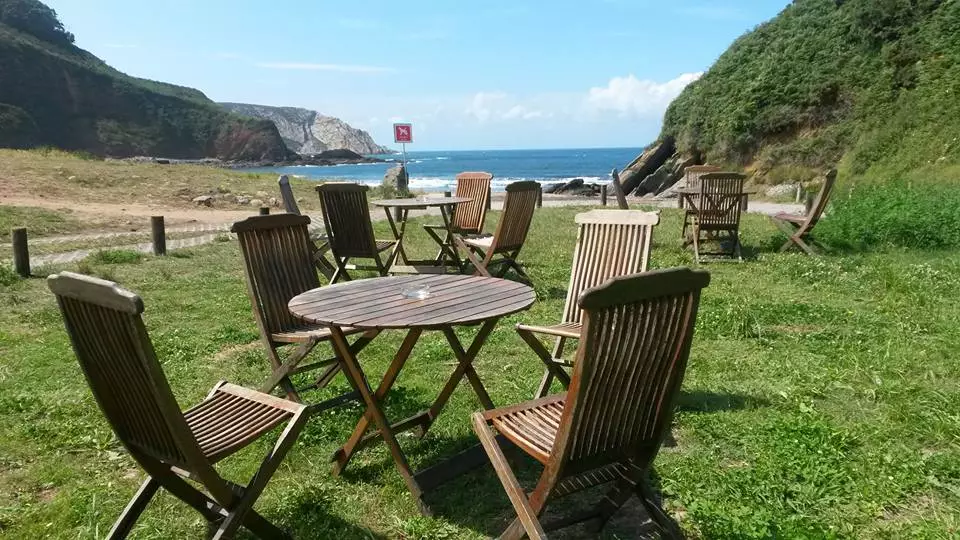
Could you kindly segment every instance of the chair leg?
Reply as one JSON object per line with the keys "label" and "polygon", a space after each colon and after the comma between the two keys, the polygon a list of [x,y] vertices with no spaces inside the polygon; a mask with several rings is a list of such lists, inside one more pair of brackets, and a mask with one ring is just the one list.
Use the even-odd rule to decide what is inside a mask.
{"label": "chair leg", "polygon": [[285,361],[280,361],[276,348],[273,344],[269,345],[269,354],[271,362],[275,366],[269,378],[260,386],[260,391],[266,393],[271,393],[279,384],[287,394],[287,398],[293,401],[300,402],[300,397],[289,377],[290,372],[294,370],[297,366],[313,349],[317,344],[317,340],[301,344]]}
{"label": "chair leg", "polygon": [[[517,328],[517,333],[527,344],[544,364],[545,368],[544,376],[534,398],[538,398],[546,396],[549,391],[553,378],[557,378],[565,387],[569,386],[570,378],[561,366],[557,365],[553,360],[554,356],[551,356],[541,342],[528,330]],[[559,349],[562,351],[562,344]],[[565,338],[558,338],[561,340]]]}
{"label": "chair leg", "polygon": [[737,230],[732,231],[732,235],[734,243],[733,249],[734,255],[738,261],[743,262],[742,253],[742,246],[739,237],[739,231]]}
{"label": "chair leg", "polygon": [[666,537],[677,540],[682,540],[684,536],[678,524],[666,513],[655,499],[653,492],[648,481],[645,477],[638,482],[636,493],[651,519],[659,526]]}
{"label": "chair leg", "polygon": [[700,230],[695,224],[693,228],[693,233],[692,237],[696,263],[700,264],[701,261],[700,256],[700,248],[699,244]]}
{"label": "chair leg", "polygon": [[[260,467],[250,482],[243,490],[242,496],[231,505],[230,513],[223,521],[213,536],[213,540],[221,540],[232,538],[238,528],[246,522],[251,522],[246,518],[252,507],[275,472],[304,427],[309,416],[301,411],[290,420],[272,450],[264,459]],[[264,530],[265,519],[259,520],[253,518],[253,525]]]}
{"label": "chair leg", "polygon": [[803,238],[799,236],[795,236],[790,239],[797,244],[800,248],[810,256],[815,256],[820,254],[813,246],[808,244],[804,242]]}
{"label": "chair leg", "polygon": [[160,486],[160,485],[153,477],[148,477],[140,487],[135,495],[127,505],[105,538],[109,540],[126,538],[134,525]]}
{"label": "chair leg", "polygon": [[474,413],[472,417],[473,428],[479,439],[518,516],[517,520],[501,535],[501,539],[521,538],[524,531],[531,540],[542,540],[546,538],[546,534],[539,521],[539,515],[543,510],[542,506],[536,511],[531,505],[497,442],[480,413]]}

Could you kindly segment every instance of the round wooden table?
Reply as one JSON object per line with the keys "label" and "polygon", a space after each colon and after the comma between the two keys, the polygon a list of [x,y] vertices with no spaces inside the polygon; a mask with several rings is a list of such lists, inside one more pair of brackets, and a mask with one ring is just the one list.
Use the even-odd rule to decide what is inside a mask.
{"label": "round wooden table", "polygon": [[[418,198],[384,199],[372,201],[373,205],[384,208],[390,226],[395,238],[400,245],[398,249],[398,255],[404,265],[425,266],[440,266],[447,256],[458,268],[462,265],[459,256],[453,242],[453,232],[451,228],[453,208],[457,205],[471,202],[472,199],[464,197],[420,197]],[[439,207],[446,234],[444,239],[436,239],[440,247],[440,252],[437,256],[435,261],[410,261],[402,247],[409,211],[416,209],[426,209],[430,207]],[[396,209],[397,213],[396,218],[390,209]]]}
{"label": "round wooden table", "polygon": [[[454,275],[417,275],[377,278],[340,283],[308,291],[293,298],[288,305],[290,312],[304,321],[330,327],[332,343],[347,377],[360,394],[367,408],[350,438],[333,456],[335,474],[340,474],[356,451],[382,437],[390,449],[397,467],[422,512],[429,515],[430,511],[422,497],[424,492],[458,474],[482,463],[483,453],[470,450],[443,463],[416,473],[412,472],[406,458],[396,440],[396,433],[417,428],[422,437],[438,416],[461,379],[467,378],[481,403],[488,410],[495,406],[472,365],[483,344],[501,317],[528,309],[536,299],[533,289],[527,285],[498,278]],[[391,425],[383,411],[382,404],[420,336],[424,330],[441,331],[446,338],[458,364],[429,409]],[[343,332],[344,327],[374,330],[403,329],[409,331],[378,386],[373,392]],[[469,347],[464,349],[453,327],[480,324],[480,328]],[[406,288],[418,288],[429,285],[429,296],[424,299],[407,298],[401,291]],[[380,433],[366,434],[372,420]]]}

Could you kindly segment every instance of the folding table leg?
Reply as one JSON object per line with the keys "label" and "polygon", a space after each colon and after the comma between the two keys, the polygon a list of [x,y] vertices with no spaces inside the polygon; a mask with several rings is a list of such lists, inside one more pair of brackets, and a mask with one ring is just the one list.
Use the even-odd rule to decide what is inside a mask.
{"label": "folding table leg", "polygon": [[424,427],[424,433],[429,429],[430,425],[439,415],[454,390],[465,375],[468,379],[483,407],[488,410],[495,408],[493,403],[472,365],[479,351],[500,319],[498,318],[486,320],[474,338],[468,350],[464,350],[452,327],[446,327],[442,329],[459,363],[429,410],[430,423]]}
{"label": "folding table leg", "polygon": [[[374,395],[375,399],[379,402],[385,399],[421,334],[422,330],[413,328],[407,335],[386,372]],[[332,460],[335,461],[334,470],[335,475],[341,474],[356,451],[359,450],[362,439],[369,427],[372,419],[372,413],[368,410],[357,424],[354,431],[346,443],[334,453]],[[360,385],[355,383],[359,390]]]}
{"label": "folding table leg", "polygon": [[353,379],[367,407],[367,412],[371,415],[391,453],[398,470],[422,512],[429,515],[429,511],[422,499],[422,490],[414,477],[407,460],[395,437],[394,433],[370,387],[365,376],[356,359],[352,354],[342,330],[337,327],[331,327],[331,338],[345,364],[345,374]]}
{"label": "folding table leg", "polygon": [[440,243],[441,248],[437,258],[437,263],[442,265],[445,254],[450,256],[451,260],[458,268],[463,265],[457,251],[453,238],[452,220],[450,214],[451,209],[446,206],[441,206],[440,210],[446,234],[445,239]]}

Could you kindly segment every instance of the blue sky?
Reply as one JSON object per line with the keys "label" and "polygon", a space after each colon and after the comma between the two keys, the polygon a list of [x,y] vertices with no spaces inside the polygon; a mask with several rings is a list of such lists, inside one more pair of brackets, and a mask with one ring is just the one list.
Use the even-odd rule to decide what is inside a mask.
{"label": "blue sky", "polygon": [[369,131],[380,144],[392,145],[392,121],[414,122],[415,144],[410,149],[552,148],[641,146],[656,138],[665,108],[683,87],[708,68],[735,38],[780,12],[787,0],[539,0],[434,1],[208,0],[45,0],[60,16],[66,27],[77,35],[77,44],[131,75],[196,87],[214,100],[305,107],[338,117]]}

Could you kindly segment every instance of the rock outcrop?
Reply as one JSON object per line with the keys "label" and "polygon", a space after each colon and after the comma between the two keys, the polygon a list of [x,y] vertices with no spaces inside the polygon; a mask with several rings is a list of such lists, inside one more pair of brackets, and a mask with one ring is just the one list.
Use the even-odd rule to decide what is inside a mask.
{"label": "rock outcrop", "polygon": [[275,124],[284,140],[288,149],[302,155],[312,155],[327,151],[345,149],[362,155],[393,153],[389,149],[377,144],[368,132],[353,127],[338,118],[323,115],[316,111],[292,107],[280,107],[235,103],[220,103],[224,108],[233,113],[254,118],[269,120]]}

